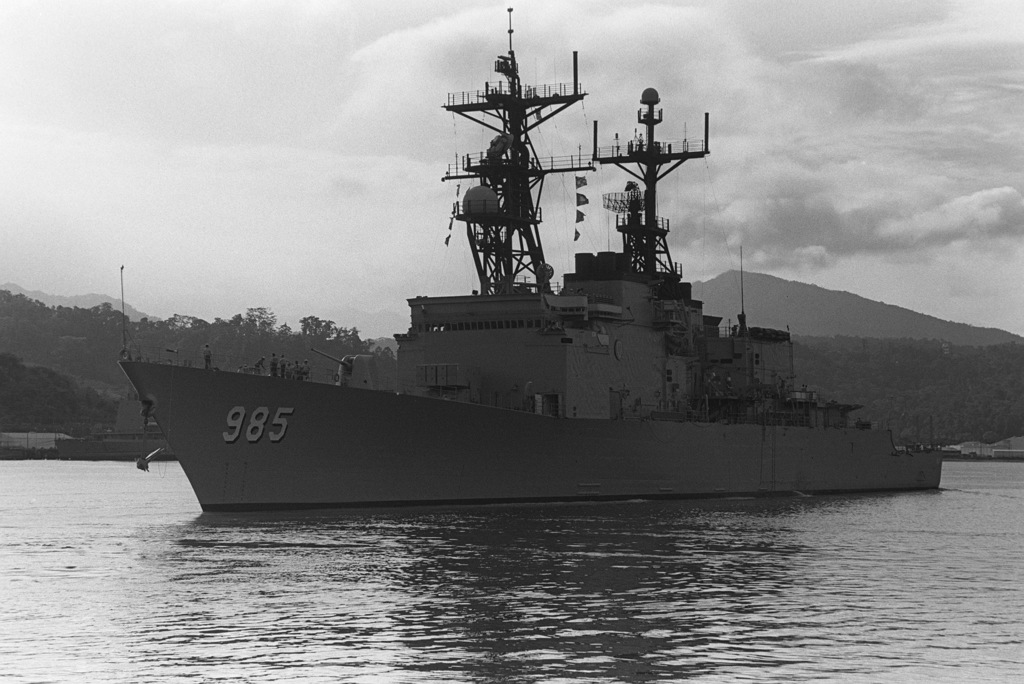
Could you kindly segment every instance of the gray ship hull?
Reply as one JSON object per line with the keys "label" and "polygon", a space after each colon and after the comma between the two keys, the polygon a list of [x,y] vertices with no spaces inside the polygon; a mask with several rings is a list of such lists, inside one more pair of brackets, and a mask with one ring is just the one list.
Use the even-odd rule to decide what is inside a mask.
{"label": "gray ship hull", "polygon": [[562,419],[473,404],[267,377],[140,362],[122,362],[121,366],[143,400],[153,401],[153,412],[205,511],[222,511],[428,504],[669,498],[926,489],[939,486],[942,459],[939,453],[897,453],[886,431],[661,421]]}

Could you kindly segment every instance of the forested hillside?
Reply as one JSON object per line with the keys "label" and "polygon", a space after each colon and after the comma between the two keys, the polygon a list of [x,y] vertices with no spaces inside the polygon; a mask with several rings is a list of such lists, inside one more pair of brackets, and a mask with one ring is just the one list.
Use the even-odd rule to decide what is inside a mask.
{"label": "forested hillside", "polygon": [[106,426],[114,422],[117,410],[115,401],[90,389],[81,387],[68,377],[49,368],[27,366],[13,354],[0,352],[0,430],[7,432],[27,432],[32,431],[61,432],[75,436],[84,436],[94,428]]}
{"label": "forested hillside", "polygon": [[892,428],[901,443],[926,442],[957,443],[969,440],[995,441],[1006,437],[1024,435],[1024,345],[1008,344],[981,347],[957,346],[935,341],[905,340],[886,340],[852,337],[798,338],[794,350],[798,385],[804,383],[841,402],[864,404],[857,416]]}
{"label": "forested hillside", "polygon": [[226,320],[217,318],[212,322],[189,316],[176,315],[166,320],[143,320],[128,323],[123,331],[121,313],[106,304],[87,309],[75,307],[49,306],[23,296],[0,290],[0,352],[9,352],[31,363],[48,366],[86,382],[101,383],[117,388],[127,388],[127,383],[116,362],[122,343],[122,336],[126,333],[130,348],[146,357],[172,353],[180,361],[202,362],[202,347],[211,344],[215,366],[233,370],[240,366],[253,364],[261,355],[270,358],[271,353],[284,354],[291,360],[309,359],[314,366],[330,367],[332,363],[310,352],[313,346],[336,357],[369,352],[369,343],[360,339],[358,331],[312,315],[302,318],[300,330],[293,330],[286,324],[278,325],[275,315],[265,308],[251,308]]}

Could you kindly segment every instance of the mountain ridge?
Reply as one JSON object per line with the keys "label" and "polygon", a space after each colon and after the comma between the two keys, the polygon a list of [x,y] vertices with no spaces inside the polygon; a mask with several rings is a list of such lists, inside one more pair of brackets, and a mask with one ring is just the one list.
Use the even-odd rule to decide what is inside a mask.
{"label": "mountain ridge", "polygon": [[[830,290],[819,286],[746,271],[743,275],[745,308],[750,326],[787,329],[796,336],[813,337],[845,336],[890,339],[895,338],[936,339],[959,345],[980,346],[1009,343],[1024,343],[1024,338],[1008,331],[949,321],[901,307],[876,301],[845,291]],[[731,269],[707,281],[693,282],[693,296],[704,302],[704,312],[734,320],[740,304],[740,285],[739,272]]]}
{"label": "mountain ridge", "polygon": [[[846,291],[832,290],[815,285],[755,272],[744,272],[745,305],[749,325],[790,330],[796,337],[825,337],[844,336],[889,339],[938,339],[954,344],[977,346],[1010,343],[1024,343],[1024,337],[1004,330],[950,321],[902,307],[873,300]],[[735,323],[740,301],[739,271],[730,270],[706,281],[694,281],[693,296],[704,302],[704,311],[710,315],[721,315],[724,321]],[[0,288],[54,306],[89,308],[108,302],[115,310],[120,310],[120,301],[107,295],[95,294],[64,296],[27,290],[13,283],[4,283]],[[133,321],[153,317],[125,303],[125,314]]]}
{"label": "mountain ridge", "polygon": [[[0,290],[6,290],[16,295],[20,294],[34,300],[39,301],[48,306],[56,306],[75,307],[88,309],[108,302],[116,310],[121,311],[121,301],[107,295],[92,293],[66,296],[62,295],[55,295],[40,291],[30,291],[14,283],[7,283],[0,285]],[[129,320],[137,321],[143,318],[153,319],[154,317],[140,311],[125,302],[124,308],[125,314]]]}

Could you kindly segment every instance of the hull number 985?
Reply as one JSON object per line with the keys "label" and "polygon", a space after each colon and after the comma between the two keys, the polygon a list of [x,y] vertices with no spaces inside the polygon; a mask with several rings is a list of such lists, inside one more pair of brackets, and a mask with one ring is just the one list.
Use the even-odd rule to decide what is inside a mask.
{"label": "hull number 985", "polygon": [[268,427],[268,419],[270,415],[270,408],[263,406],[255,408],[249,416],[249,420],[246,425],[247,410],[242,406],[236,406],[229,410],[226,419],[228,430],[222,433],[223,438],[226,443],[235,443],[244,433],[246,440],[250,443],[257,443],[266,433],[272,443],[280,442],[284,437],[288,427],[287,416],[294,414],[294,408],[288,407],[279,407]]}

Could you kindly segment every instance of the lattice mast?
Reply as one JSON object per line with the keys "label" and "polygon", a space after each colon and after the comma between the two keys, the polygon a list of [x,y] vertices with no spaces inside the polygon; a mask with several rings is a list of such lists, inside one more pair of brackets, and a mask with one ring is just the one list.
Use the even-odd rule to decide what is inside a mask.
{"label": "lattice mast", "polygon": [[496,58],[495,71],[505,77],[505,82],[486,83],[483,91],[451,93],[444,108],[498,133],[486,152],[468,155],[449,168],[443,180],[478,179],[480,186],[471,188],[454,210],[455,218],[465,222],[482,294],[505,294],[520,291],[550,292],[549,281],[554,270],[545,263],[539,230],[541,220],[540,201],[546,174],[593,170],[593,163],[582,160],[582,155],[538,159],[529,132],[586,96],[579,87],[577,53],[573,51],[573,84],[522,86],[515,53],[512,47],[511,7],[509,13],[509,54]]}
{"label": "lattice mast", "polygon": [[655,88],[648,88],[642,93],[641,104],[645,106],[638,111],[638,123],[645,125],[646,137],[642,134],[627,142],[624,154],[617,137],[614,146],[598,149],[598,122],[594,121],[594,145],[593,160],[602,164],[613,164],[624,170],[643,184],[643,190],[635,181],[629,181],[624,193],[612,193],[603,195],[603,207],[617,213],[616,228],[623,236],[623,252],[629,255],[632,271],[676,283],[682,279],[678,267],[672,260],[667,242],[670,221],[657,216],[657,183],[688,159],[700,158],[709,154],[708,141],[709,114],[705,113],[704,124],[704,139],[695,141],[660,142],[655,140],[654,127],[662,121],[662,109],[654,109],[661,99]]}

